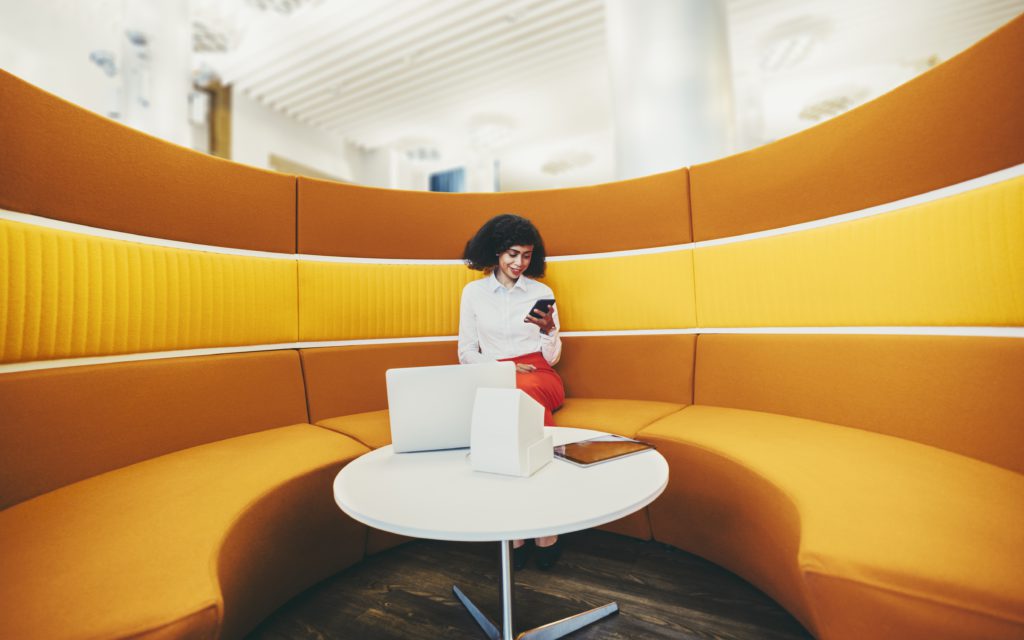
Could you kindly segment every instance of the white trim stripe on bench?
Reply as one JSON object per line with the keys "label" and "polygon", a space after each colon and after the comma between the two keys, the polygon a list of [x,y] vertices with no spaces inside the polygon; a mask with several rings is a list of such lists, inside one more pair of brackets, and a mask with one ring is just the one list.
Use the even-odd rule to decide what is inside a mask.
{"label": "white trim stripe on bench", "polygon": [[[856,335],[948,336],[1011,338],[1024,338],[1024,327],[1007,327],[923,326],[919,327],[763,327],[741,328],[695,328],[677,329],[561,332],[563,337],[598,337],[715,334]],[[140,361],[158,359],[254,352],[285,349],[298,349],[433,342],[455,342],[458,336],[426,336],[419,337],[303,342],[178,350],[0,364],[0,374],[69,367]]]}

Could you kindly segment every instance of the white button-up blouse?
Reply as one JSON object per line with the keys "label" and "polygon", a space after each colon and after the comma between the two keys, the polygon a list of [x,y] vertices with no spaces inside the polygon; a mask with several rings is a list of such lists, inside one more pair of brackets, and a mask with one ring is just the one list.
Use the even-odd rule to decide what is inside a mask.
{"label": "white button-up blouse", "polygon": [[547,335],[543,334],[538,326],[523,321],[537,300],[555,297],[549,286],[521,275],[513,287],[506,289],[492,273],[466,285],[461,295],[458,353],[460,362],[464,364],[486,362],[523,355],[540,351],[547,362],[552,365],[558,362],[561,350],[560,327],[557,306],[553,307],[554,329]]}

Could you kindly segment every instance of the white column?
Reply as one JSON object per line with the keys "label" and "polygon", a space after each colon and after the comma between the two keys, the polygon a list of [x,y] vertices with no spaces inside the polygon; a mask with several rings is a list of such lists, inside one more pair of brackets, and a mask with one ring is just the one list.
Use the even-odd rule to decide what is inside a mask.
{"label": "white column", "polygon": [[616,149],[616,174],[620,180],[674,169],[724,156],[731,152],[734,125],[725,0],[606,0],[606,28]]}

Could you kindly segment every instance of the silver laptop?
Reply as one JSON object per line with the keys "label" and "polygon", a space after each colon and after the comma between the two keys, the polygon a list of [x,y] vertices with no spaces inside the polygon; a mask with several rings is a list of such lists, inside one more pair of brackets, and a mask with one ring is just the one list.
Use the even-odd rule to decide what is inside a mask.
{"label": "silver laptop", "polygon": [[510,361],[478,364],[434,366],[392,369],[386,370],[386,379],[392,441],[395,453],[469,447],[473,406],[477,388],[515,388],[515,364]]}

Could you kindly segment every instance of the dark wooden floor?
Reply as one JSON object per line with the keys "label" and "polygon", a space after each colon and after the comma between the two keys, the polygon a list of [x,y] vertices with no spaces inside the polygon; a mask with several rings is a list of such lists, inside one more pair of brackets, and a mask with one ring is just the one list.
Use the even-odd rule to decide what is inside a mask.
{"label": "dark wooden floor", "polygon": [[[572,639],[790,639],[811,637],[794,619],[765,595],[733,574],[699,558],[664,545],[592,530],[564,536],[565,551],[558,565],[548,573],[530,567],[516,574],[517,631],[538,626],[614,600],[619,603],[621,612],[568,636]],[[436,638],[478,640],[484,637],[450,589],[456,584],[500,626],[498,544],[416,541],[371,557],[302,594],[275,613],[249,636],[254,640],[345,638],[360,639]]]}

